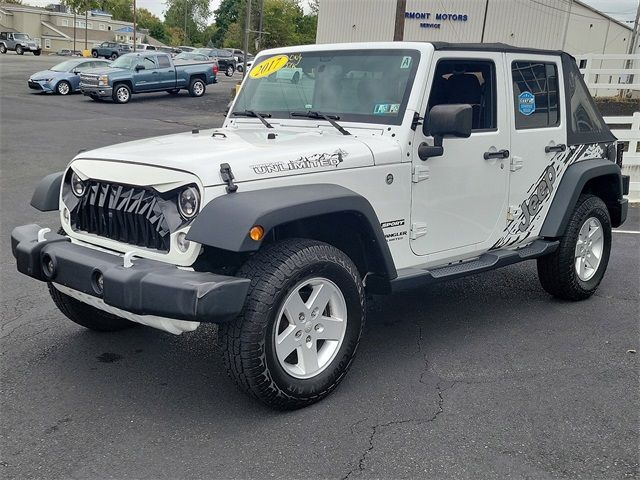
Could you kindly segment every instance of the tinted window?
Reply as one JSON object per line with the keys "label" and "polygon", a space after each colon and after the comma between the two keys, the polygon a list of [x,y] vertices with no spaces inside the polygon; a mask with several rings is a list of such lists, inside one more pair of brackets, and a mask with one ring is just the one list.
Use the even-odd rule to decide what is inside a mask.
{"label": "tinted window", "polygon": [[[493,62],[488,60],[445,59],[438,62],[429,99],[428,111],[433,107],[437,105],[464,104],[470,104],[473,110],[472,125],[472,130],[484,130],[497,128],[495,74],[495,66]],[[428,126],[426,121],[423,130],[428,134]]]}
{"label": "tinted window", "polygon": [[514,95],[515,125],[516,129],[539,128],[558,126],[560,121],[557,68],[555,63],[515,61],[512,64],[512,76]]}
{"label": "tinted window", "polygon": [[167,56],[161,55],[162,56],[158,56],[159,67],[162,68],[166,68],[170,67],[170,62]]}
{"label": "tinted window", "polygon": [[156,63],[152,57],[143,57],[142,60],[141,64],[144,65],[145,69],[150,70],[148,69],[153,69],[157,68],[157,67]]}
{"label": "tinted window", "polygon": [[146,49],[151,50],[156,50],[155,46],[149,45],[145,47]]}

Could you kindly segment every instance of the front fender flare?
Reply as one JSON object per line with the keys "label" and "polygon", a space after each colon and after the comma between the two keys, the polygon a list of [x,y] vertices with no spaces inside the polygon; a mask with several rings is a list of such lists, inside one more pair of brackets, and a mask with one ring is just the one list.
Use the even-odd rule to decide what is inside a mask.
{"label": "front fender flare", "polygon": [[32,196],[30,204],[36,209],[44,212],[49,211],[54,211],[59,209],[59,200],[62,180],[64,172],[57,172],[46,176],[39,182]]}
{"label": "front fender flare", "polygon": [[261,247],[262,241],[253,241],[247,234],[254,225],[261,225],[267,233],[277,226],[298,220],[302,220],[334,213],[349,213],[358,216],[361,223],[367,231],[363,232],[369,241],[367,248],[371,248],[376,259],[376,273],[384,275],[389,280],[397,276],[395,266],[377,216],[371,204],[362,196],[344,187],[330,184],[315,184],[273,188],[222,195],[209,202],[197,216],[187,235],[187,239],[209,246],[235,252],[255,252]]}

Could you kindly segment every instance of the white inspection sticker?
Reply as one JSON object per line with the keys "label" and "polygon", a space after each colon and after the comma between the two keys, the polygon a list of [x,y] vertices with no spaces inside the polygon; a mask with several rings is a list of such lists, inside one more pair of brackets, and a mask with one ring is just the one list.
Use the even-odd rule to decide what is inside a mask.
{"label": "white inspection sticker", "polygon": [[412,57],[410,56],[404,56],[401,63],[400,67],[401,69],[405,69],[410,68]]}

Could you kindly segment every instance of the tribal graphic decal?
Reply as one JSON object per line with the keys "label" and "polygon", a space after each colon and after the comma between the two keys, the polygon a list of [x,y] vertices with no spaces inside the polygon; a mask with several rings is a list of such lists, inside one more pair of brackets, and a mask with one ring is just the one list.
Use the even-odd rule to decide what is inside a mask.
{"label": "tribal graphic decal", "polygon": [[583,144],[569,147],[566,151],[556,154],[537,180],[528,190],[525,198],[519,206],[517,216],[510,220],[504,230],[502,237],[493,245],[492,249],[512,246],[520,243],[534,233],[539,231],[545,218],[542,213],[549,204],[565,171],[570,165],[584,160],[596,158],[605,158],[605,152],[601,144]]}

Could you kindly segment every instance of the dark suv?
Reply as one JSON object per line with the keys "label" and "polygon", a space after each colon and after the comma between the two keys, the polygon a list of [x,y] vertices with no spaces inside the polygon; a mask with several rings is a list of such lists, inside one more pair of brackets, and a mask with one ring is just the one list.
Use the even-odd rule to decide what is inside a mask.
{"label": "dark suv", "polygon": [[227,76],[232,77],[236,69],[236,62],[235,58],[231,52],[225,49],[209,48],[198,48],[193,52],[205,55],[210,58],[216,60],[218,64],[219,71],[224,71]]}
{"label": "dark suv", "polygon": [[132,51],[129,45],[116,43],[117,42],[104,42],[96,47],[92,47],[91,53],[92,57],[96,58],[101,57],[109,58],[114,60],[120,56]]}

